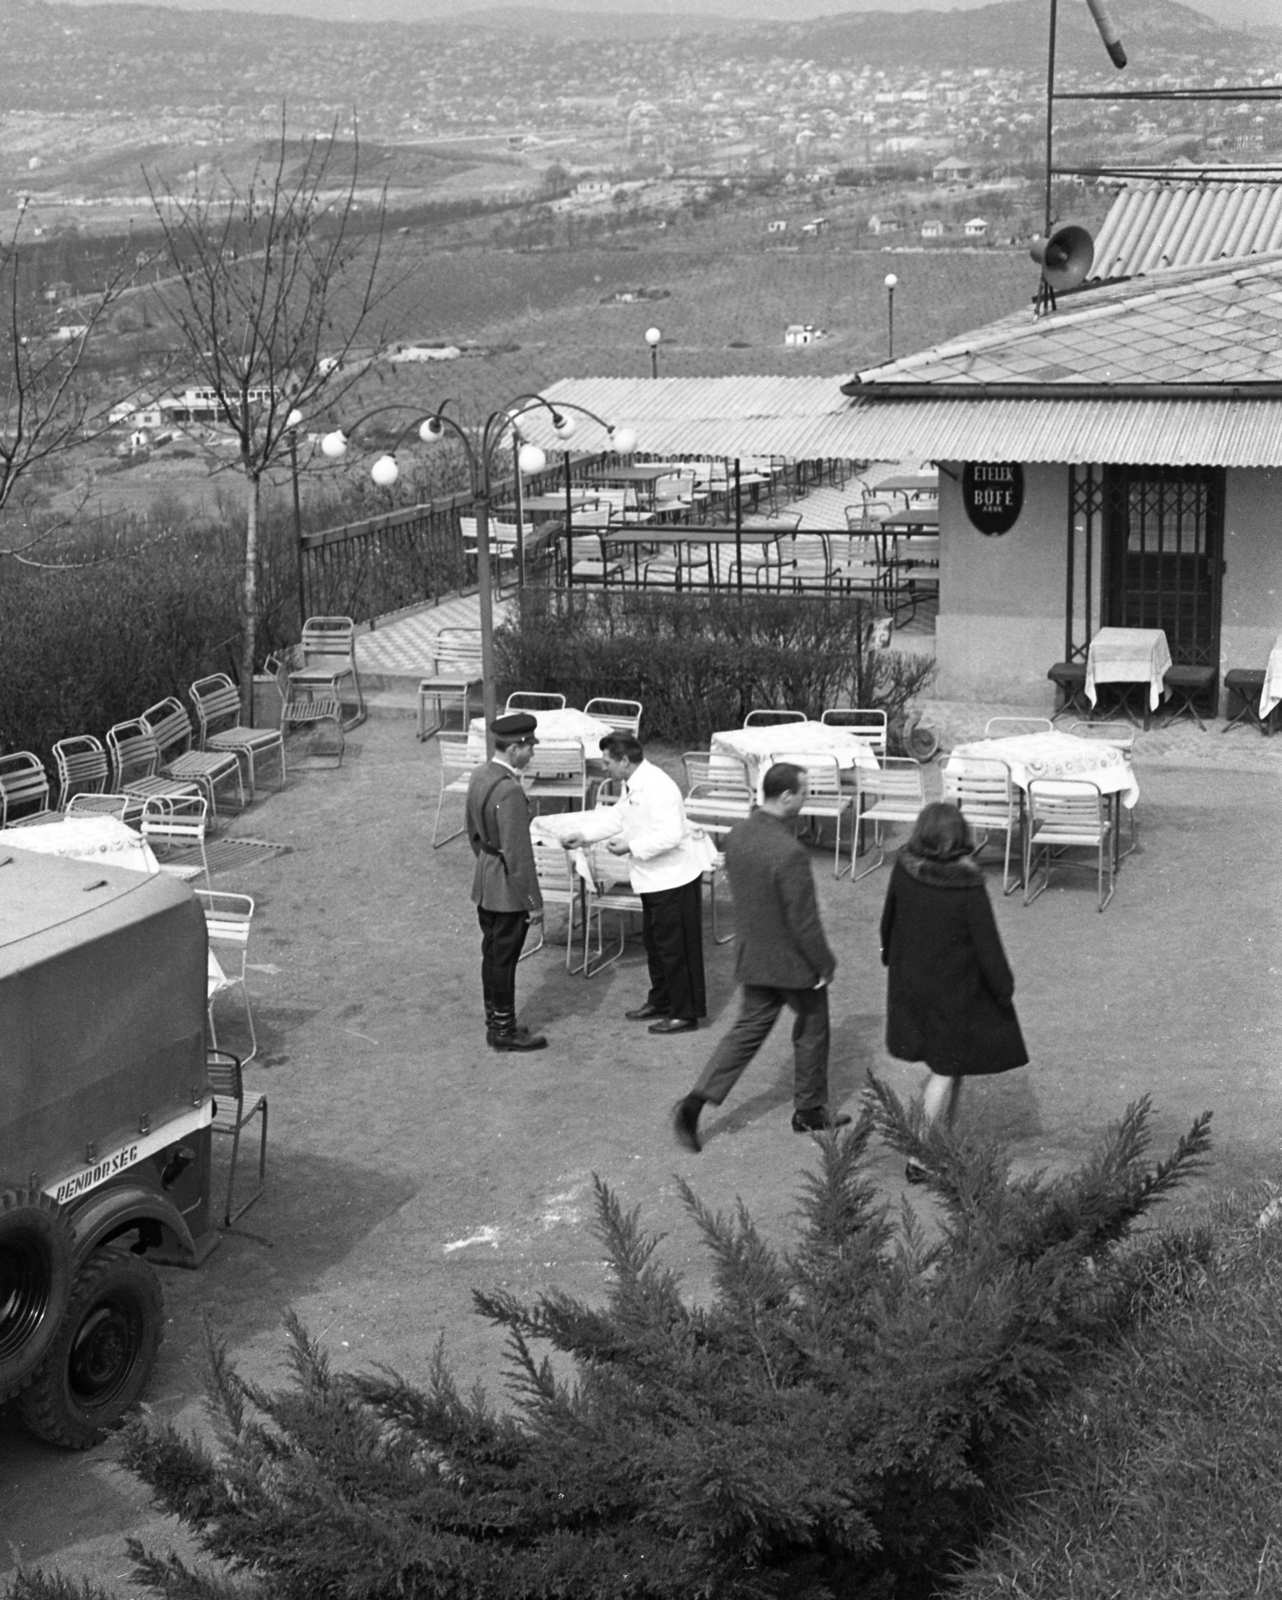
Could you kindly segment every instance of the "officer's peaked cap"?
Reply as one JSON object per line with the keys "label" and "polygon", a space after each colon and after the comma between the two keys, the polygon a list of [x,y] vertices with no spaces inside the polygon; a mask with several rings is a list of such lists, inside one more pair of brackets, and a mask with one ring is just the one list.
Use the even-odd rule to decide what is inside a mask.
{"label": "officer's peaked cap", "polygon": [[500,737],[511,739],[525,738],[535,742],[532,737],[537,729],[537,718],[528,712],[517,712],[504,715],[498,718],[490,725],[492,733]]}

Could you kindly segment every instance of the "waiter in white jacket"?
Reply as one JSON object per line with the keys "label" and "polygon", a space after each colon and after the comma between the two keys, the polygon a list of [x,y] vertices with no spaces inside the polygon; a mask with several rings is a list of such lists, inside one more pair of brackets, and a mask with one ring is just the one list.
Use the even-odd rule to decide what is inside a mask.
{"label": "waiter in white jacket", "polygon": [[628,733],[615,733],[602,738],[600,747],[608,777],[623,783],[623,796],[616,805],[584,813],[581,831],[561,837],[567,849],[604,839],[611,854],[628,857],[631,884],[643,904],[643,941],[649,965],[650,989],[645,1004],[626,1013],[629,1020],[652,1020],[648,1032],[664,1035],[694,1031],[707,1010],[702,941],[701,881],[715,854],[706,836],[690,827],[678,785],[659,768],[645,759],[643,745]]}

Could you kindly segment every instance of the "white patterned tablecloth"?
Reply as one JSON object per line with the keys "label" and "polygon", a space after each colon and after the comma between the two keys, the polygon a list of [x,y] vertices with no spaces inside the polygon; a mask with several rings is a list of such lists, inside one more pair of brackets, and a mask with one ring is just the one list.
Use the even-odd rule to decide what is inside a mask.
{"label": "white patterned tablecloth", "polygon": [[69,818],[50,823],[0,830],[0,844],[28,850],[155,874],[160,871],[154,854],[141,836],[114,816],[85,816]]}
{"label": "white patterned tablecloth", "polygon": [[1031,779],[1084,781],[1094,784],[1103,794],[1118,794],[1124,807],[1133,808],[1139,797],[1139,789],[1132,766],[1122,750],[1101,740],[1082,738],[1058,732],[1041,732],[970,742],[956,746],[949,755],[944,771],[955,773],[964,772],[966,760],[1001,760],[1008,766],[1015,786],[1026,791]]}
{"label": "white patterned tablecloth", "polygon": [[[576,708],[531,712],[537,723],[535,736],[540,742],[558,744],[578,743],[582,746],[586,760],[600,760],[600,740],[614,731],[609,723],[591,717]],[[486,726],[484,717],[472,718],[469,724],[469,750],[485,750]]]}
{"label": "white patterned tablecloth", "polygon": [[1279,635],[1271,649],[1266,668],[1259,708],[1259,717],[1264,720],[1282,700],[1282,635]]}
{"label": "white patterned tablecloth", "polygon": [[733,729],[712,733],[710,744],[713,753],[733,756],[745,763],[750,785],[760,794],[760,781],[773,755],[782,759],[811,753],[835,756],[839,770],[848,771],[857,767],[877,771],[878,763],[873,747],[844,727],[808,721]]}
{"label": "white patterned tablecloth", "polygon": [[1163,677],[1173,662],[1164,630],[1105,627],[1097,631],[1089,646],[1085,684],[1086,695],[1093,707],[1097,700],[1097,684],[1125,682],[1148,682],[1150,710],[1156,710],[1164,691]]}

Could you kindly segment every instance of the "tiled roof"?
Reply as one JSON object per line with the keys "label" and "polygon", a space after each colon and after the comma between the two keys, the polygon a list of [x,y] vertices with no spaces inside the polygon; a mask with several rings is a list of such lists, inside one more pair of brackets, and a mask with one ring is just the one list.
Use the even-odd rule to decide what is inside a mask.
{"label": "tiled roof", "polygon": [[1109,285],[1061,301],[1061,309],[1037,318],[1029,309],[957,339],[860,374],[860,380],[886,386],[903,383],[958,387],[976,384],[1231,384],[1282,380],[1282,255],[1227,268],[1172,271],[1157,279]]}
{"label": "tiled roof", "polygon": [[1096,282],[1147,275],[1173,267],[1214,264],[1228,260],[1282,251],[1282,169],[1276,168],[1175,168],[1167,175],[1131,180],[1119,191],[1097,238],[1091,280]]}

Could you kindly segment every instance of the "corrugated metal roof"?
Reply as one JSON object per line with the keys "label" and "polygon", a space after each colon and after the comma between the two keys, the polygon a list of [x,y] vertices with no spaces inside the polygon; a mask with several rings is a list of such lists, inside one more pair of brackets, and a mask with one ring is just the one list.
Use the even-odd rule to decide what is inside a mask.
{"label": "corrugated metal roof", "polygon": [[[946,394],[937,399],[846,401],[839,392],[840,379],[618,379],[564,380],[543,392],[550,401],[583,405],[615,424],[636,430],[638,450],[649,456],[704,455],[708,457],[873,460],[923,459],[1068,463],[1076,462],[1251,467],[1282,467],[1282,400],[1211,401],[1088,399],[1007,400]],[[809,412],[734,413],[733,388],[749,393],[755,384],[808,385],[820,401]],[[573,442],[575,449],[608,449],[605,432],[581,418]],[[564,448],[548,424],[531,412],[522,426],[548,449]],[[778,400],[798,405],[805,397],[785,389]]]}
{"label": "corrugated metal roof", "polygon": [[1203,268],[1145,281],[1107,285],[1061,301],[1061,309],[1040,317],[1023,311],[956,340],[861,373],[861,380],[883,384],[927,382],[944,386],[1005,382],[1122,384],[1127,383],[1244,383],[1282,380],[1282,258],[1226,268]]}
{"label": "corrugated metal roof", "polygon": [[1183,266],[1210,264],[1282,251],[1282,168],[1174,169],[1166,176],[1129,180],[1116,197],[1097,238],[1091,282],[1141,276]]}

